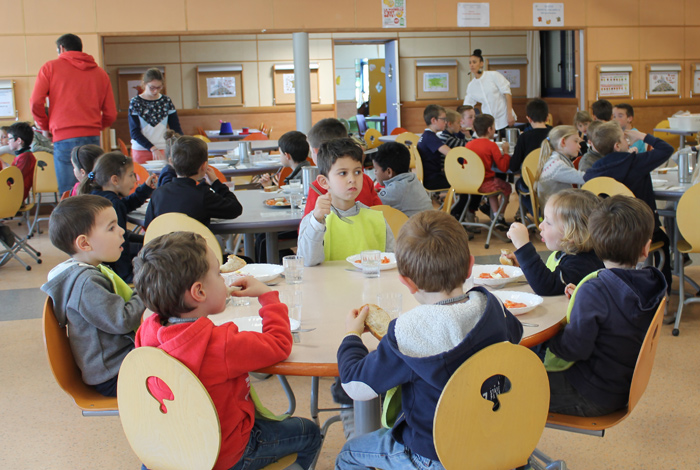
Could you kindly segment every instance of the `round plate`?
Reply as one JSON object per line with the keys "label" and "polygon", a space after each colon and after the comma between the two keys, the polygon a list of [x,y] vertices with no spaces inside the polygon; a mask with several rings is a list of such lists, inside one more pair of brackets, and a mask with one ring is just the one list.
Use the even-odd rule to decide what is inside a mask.
{"label": "round plate", "polygon": [[[396,259],[394,253],[381,252],[381,258],[383,262],[380,265],[380,270],[388,270],[396,268]],[[346,260],[357,269],[362,269],[361,260],[361,256],[362,255],[358,254],[347,257]]]}
{"label": "round plate", "polygon": [[[263,203],[266,207],[274,209],[288,209],[292,206],[291,205],[288,199],[284,198],[281,198],[277,197],[279,198],[274,198],[266,199]],[[273,204],[268,204],[268,201],[274,201],[279,199],[284,199],[284,201],[275,201],[278,202],[283,202],[285,203],[281,205]]]}
{"label": "round plate", "polygon": [[[522,270],[518,267],[503,265],[474,265],[472,271],[472,278],[475,285],[481,285],[493,287],[501,287],[524,276]],[[481,273],[488,273],[492,275],[499,268],[503,268],[503,271],[510,277],[506,278],[488,279],[480,278]]]}
{"label": "round plate", "polygon": [[[231,321],[236,324],[240,332],[241,331],[251,331],[255,332],[262,333],[262,318],[258,316],[250,316],[246,317],[235,318]],[[300,321],[290,318],[290,327],[291,331],[297,330],[300,326]]]}
{"label": "round plate", "polygon": [[493,295],[500,299],[504,303],[507,301],[522,303],[526,304],[526,307],[514,308],[505,307],[514,315],[520,315],[531,311],[543,302],[543,298],[535,294],[531,293],[516,291],[494,291]]}
{"label": "round plate", "polygon": [[252,164],[255,166],[262,167],[273,166],[277,166],[281,165],[280,161],[270,160],[260,160],[262,161],[257,161]]}
{"label": "round plate", "polygon": [[652,183],[652,186],[655,188],[667,185],[668,183],[668,181],[664,179],[657,179],[653,178],[651,179]]}
{"label": "round plate", "polygon": [[253,277],[261,282],[267,282],[277,278],[284,270],[283,266],[271,264],[248,264],[239,270],[231,273],[222,273],[227,285],[234,279],[243,276],[251,276]]}
{"label": "round plate", "polygon": [[209,166],[211,166],[220,170],[226,170],[232,168],[232,165],[228,163],[210,163]]}

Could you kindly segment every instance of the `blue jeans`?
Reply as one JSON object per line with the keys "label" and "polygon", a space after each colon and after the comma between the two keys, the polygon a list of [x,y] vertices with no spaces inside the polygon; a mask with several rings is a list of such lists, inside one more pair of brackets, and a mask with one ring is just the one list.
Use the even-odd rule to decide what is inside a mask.
{"label": "blue jeans", "polygon": [[54,154],[55,170],[58,182],[59,196],[68,190],[72,189],[77,181],[74,175],[73,168],[71,161],[71,153],[74,147],[90,144],[100,145],[100,136],[90,136],[88,137],[77,137],[54,142]]}
{"label": "blue jeans", "polygon": [[388,470],[418,469],[445,470],[440,462],[414,453],[398,442],[392,437],[390,429],[383,428],[379,430],[347,441],[337,457],[335,466],[336,470],[355,469],[366,469],[372,467]]}

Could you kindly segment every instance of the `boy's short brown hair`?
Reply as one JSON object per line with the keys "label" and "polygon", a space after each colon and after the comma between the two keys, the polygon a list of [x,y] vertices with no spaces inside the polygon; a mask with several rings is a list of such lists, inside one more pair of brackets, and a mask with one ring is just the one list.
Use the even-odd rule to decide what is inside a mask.
{"label": "boy's short brown hair", "polygon": [[473,127],[475,132],[478,137],[486,137],[488,132],[488,128],[495,126],[495,120],[493,116],[489,114],[481,114],[476,116],[473,123]]}
{"label": "boy's short brown hair", "polygon": [[615,195],[604,200],[597,209],[591,213],[588,224],[594,250],[601,260],[614,262],[625,266],[632,267],[636,266],[646,244],[651,240],[655,225],[653,212],[644,201],[631,197],[619,195]]}
{"label": "boy's short brown hair", "polygon": [[576,126],[579,124],[589,124],[593,122],[592,118],[589,112],[585,110],[581,110],[581,111],[576,112],[573,122],[574,126]]}
{"label": "boy's short brown hair", "polygon": [[202,140],[198,138],[190,136],[180,136],[172,146],[171,153],[171,163],[176,172],[179,177],[188,177],[196,175],[203,163],[208,162],[208,151],[207,144]]}
{"label": "boy's short brown hair", "polygon": [[348,157],[362,164],[364,153],[362,149],[355,140],[348,138],[339,138],[321,144],[318,153],[317,161],[319,173],[327,177],[333,165],[339,158]]}
{"label": "boy's short brown hair", "polygon": [[348,130],[342,122],[334,118],[326,118],[317,122],[310,130],[307,136],[308,141],[311,147],[318,150],[323,143],[334,139],[348,137]]}
{"label": "boy's short brown hair", "polygon": [[136,291],[147,307],[165,318],[177,317],[194,309],[185,303],[185,294],[195,282],[203,278],[210,267],[207,261],[207,245],[205,239],[200,235],[190,232],[175,232],[157,237],[145,245],[133,262],[134,266],[134,282]]}
{"label": "boy's short brown hair", "polygon": [[57,248],[71,256],[76,253],[75,240],[81,235],[89,235],[95,226],[97,215],[107,208],[113,208],[112,203],[104,197],[95,195],[80,195],[65,199],[58,204],[51,214],[49,221],[49,237],[52,244]]}
{"label": "boy's short brown hair", "polygon": [[456,111],[449,109],[447,110],[446,111],[446,121],[451,124],[453,123],[460,122],[462,118],[462,115]]}
{"label": "boy's short brown hair", "polygon": [[438,292],[449,291],[462,286],[469,276],[470,256],[467,233],[455,218],[441,211],[432,210],[419,213],[411,217],[402,227],[396,241],[396,257],[399,274],[412,280],[418,288],[427,292]]}
{"label": "boy's short brown hair", "polygon": [[624,136],[624,134],[618,122],[614,121],[610,121],[603,124],[596,128],[591,140],[596,150],[601,154],[605,156],[615,151],[614,147],[616,143],[619,143]]}
{"label": "boy's short brown hair", "polygon": [[427,106],[424,110],[423,116],[424,118],[425,124],[429,126],[431,123],[433,118],[438,120],[440,113],[446,113],[445,108],[439,105],[432,104]]}
{"label": "boy's short brown hair", "polygon": [[552,195],[546,203],[552,207],[555,218],[560,222],[563,229],[563,235],[561,241],[562,250],[567,254],[574,255],[592,250],[592,243],[588,227],[589,216],[600,205],[600,198],[592,192],[580,189],[566,189]]}

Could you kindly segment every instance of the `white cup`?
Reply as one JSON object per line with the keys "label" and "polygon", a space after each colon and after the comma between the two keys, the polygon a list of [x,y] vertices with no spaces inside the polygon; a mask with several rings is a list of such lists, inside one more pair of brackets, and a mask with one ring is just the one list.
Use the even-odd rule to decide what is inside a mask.
{"label": "white cup", "polygon": [[361,253],[362,269],[365,278],[378,278],[380,275],[381,251],[377,250],[366,250]]}
{"label": "white cup", "polygon": [[283,257],[284,274],[285,278],[287,284],[301,284],[303,279],[303,275],[304,263],[302,256],[294,255],[291,255]]}

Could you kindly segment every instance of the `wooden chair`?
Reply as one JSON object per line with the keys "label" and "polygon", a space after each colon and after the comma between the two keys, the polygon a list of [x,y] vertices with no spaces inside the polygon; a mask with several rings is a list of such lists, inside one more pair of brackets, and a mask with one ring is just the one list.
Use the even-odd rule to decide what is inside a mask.
{"label": "wooden chair", "polygon": [[[480,192],[479,189],[484,180],[485,170],[483,162],[479,156],[474,152],[464,147],[457,147],[450,150],[445,158],[445,172],[447,179],[451,186],[457,194],[482,197],[496,196],[504,194],[499,191],[487,193]],[[502,197],[501,203],[497,211],[493,216],[489,224],[474,222],[463,221],[466,210],[468,206],[466,204],[459,220],[462,225],[469,226],[482,227],[489,230],[484,248],[489,248],[491,238],[493,234],[502,240],[508,242],[508,239],[494,229],[498,218],[501,214],[506,202],[505,197]]]}
{"label": "wooden chair", "polygon": [[451,213],[451,210],[454,203],[455,192],[453,188],[450,188],[447,192],[443,203],[441,207],[440,206],[440,210],[449,214]]}
{"label": "wooden chair", "polygon": [[204,134],[196,134],[192,136],[199,139],[200,139],[207,143],[209,143],[212,141]]}
{"label": "wooden chair", "polygon": [[33,198],[35,209],[34,219],[28,233],[33,234],[37,229],[37,224],[42,221],[48,221],[49,217],[39,218],[39,213],[42,201],[42,193],[53,193],[54,197],[54,206],[59,202],[58,193],[58,184],[56,176],[54,159],[53,155],[47,152],[34,152],[36,160],[32,189]]}
{"label": "wooden chair", "polygon": [[365,132],[364,137],[368,149],[378,148],[382,143],[379,139],[382,135],[378,130],[371,128]]}
{"label": "wooden chair", "polygon": [[[24,189],[23,176],[20,169],[15,166],[10,166],[0,172],[0,219],[7,219],[15,217],[23,203]],[[27,271],[31,270],[31,266],[24,262],[18,255],[21,250],[31,256],[40,265],[42,261],[40,258],[41,254],[27,243],[28,236],[24,238],[20,237],[6,225],[5,225],[12,237],[12,243],[8,243],[2,238],[0,238],[0,248],[4,248],[0,252],[0,267],[10,261],[9,260],[14,259],[24,266]]]}
{"label": "wooden chair", "polygon": [[[549,413],[547,419],[547,427],[555,429],[603,437],[605,430],[618,424],[629,416],[643,395],[648,384],[654,362],[660,336],[666,301],[664,298],[658,307],[643,341],[638,357],[632,379],[628,403],[625,408],[600,417],[582,417],[565,415],[554,413]],[[554,468],[567,468],[559,465],[561,461],[554,462],[547,456],[536,449],[532,455],[548,464],[547,469]]]}
{"label": "wooden chair", "polygon": [[401,127],[396,127],[391,131],[390,135],[399,135],[403,133],[410,132],[406,129]]}
{"label": "wooden chair", "polygon": [[5,154],[0,155],[0,160],[6,164],[7,166],[12,165],[12,164],[14,161],[15,156],[7,153]]}
{"label": "wooden chair", "polygon": [[117,143],[118,141],[119,148],[123,155],[127,156],[131,156],[129,154],[129,151],[125,143],[122,139],[118,138],[117,139]]}
{"label": "wooden chair", "polygon": [[[680,146],[680,136],[661,131],[654,131],[653,133],[654,137],[658,138],[666,142],[670,145],[675,149],[678,149]],[[659,122],[654,128],[657,129],[670,129],[670,122],[666,119]]]}
{"label": "wooden chair", "polygon": [[59,325],[54,313],[52,299],[47,297],[43,312],[43,335],[45,348],[49,365],[57,383],[73,400],[82,411],[83,416],[113,416],[118,415],[117,399],[113,397],[106,397],[100,394],[92,387],[85,384],[82,379],[80,370],[75,361],[69,342],[65,325]]}
{"label": "wooden chair", "polygon": [[539,198],[536,187],[536,181],[534,177],[533,172],[527,167],[523,166],[521,175],[525,183],[529,188],[529,195],[533,211],[533,222],[536,228],[542,219],[541,216],[541,209],[539,203]]}
{"label": "wooden chair", "polygon": [[268,136],[261,132],[259,133],[252,133],[241,140],[246,141],[254,141],[265,140],[269,140]]}
{"label": "wooden chair", "polygon": [[[139,347],[128,353],[121,367],[118,382],[118,398],[122,427],[133,451],[145,466],[151,469],[211,470],[216,462],[222,441],[218,414],[209,394],[195,374],[183,364],[160,349],[151,347]],[[158,377],[171,389],[173,400],[165,399],[161,402],[150,393],[148,383],[149,377]],[[286,468],[296,460],[296,453],[264,468],[269,470]]]}
{"label": "wooden chair", "polygon": [[397,135],[396,140],[397,143],[403,143],[410,151],[413,149],[416,151],[411,153],[412,157],[412,160],[409,166],[412,169],[416,167],[417,158],[415,157],[419,154],[417,150],[417,145],[420,138],[417,134],[406,132],[401,134]]}
{"label": "wooden chair", "polygon": [[[438,402],[433,425],[433,437],[436,450],[441,463],[448,470],[470,468],[482,470],[501,470],[525,466],[544,430],[549,401],[549,382],[543,365],[534,352],[523,346],[503,342],[491,345],[477,352],[464,362],[451,377],[444,389]],[[481,385],[489,378],[499,374],[506,376],[511,385],[510,390],[497,395],[497,404],[481,396]]]}
{"label": "wooden chair", "polygon": [[578,170],[579,169],[579,165],[582,158],[582,156],[578,156],[573,162],[574,168]]}
{"label": "wooden chair", "polygon": [[610,177],[597,177],[586,182],[581,188],[582,189],[587,190],[597,195],[605,195],[609,196],[618,195],[622,195],[630,197],[635,197],[632,191],[623,184]]}
{"label": "wooden chair", "polygon": [[359,134],[361,138],[367,130],[366,118],[365,116],[361,114],[357,114],[356,117]]}
{"label": "wooden chair", "polygon": [[195,129],[197,135],[199,135],[206,136],[206,132],[203,127],[199,126],[196,126]]}
{"label": "wooden chair", "polygon": [[162,235],[178,231],[187,231],[196,233],[204,237],[208,245],[214,252],[218,260],[223,258],[221,247],[218,240],[210,230],[204,224],[181,213],[167,213],[157,217],[151,221],[146,231],[144,238],[144,245],[153,239]]}
{"label": "wooden chair", "polygon": [[288,167],[284,167],[279,171],[278,176],[278,186],[282,186],[285,184],[284,181],[292,172],[292,168]]}
{"label": "wooden chair", "polygon": [[409,218],[402,212],[390,206],[386,205],[376,205],[371,207],[371,209],[377,210],[382,212],[386,220],[390,227],[395,239],[397,238],[400,230],[403,225],[407,222]]}

